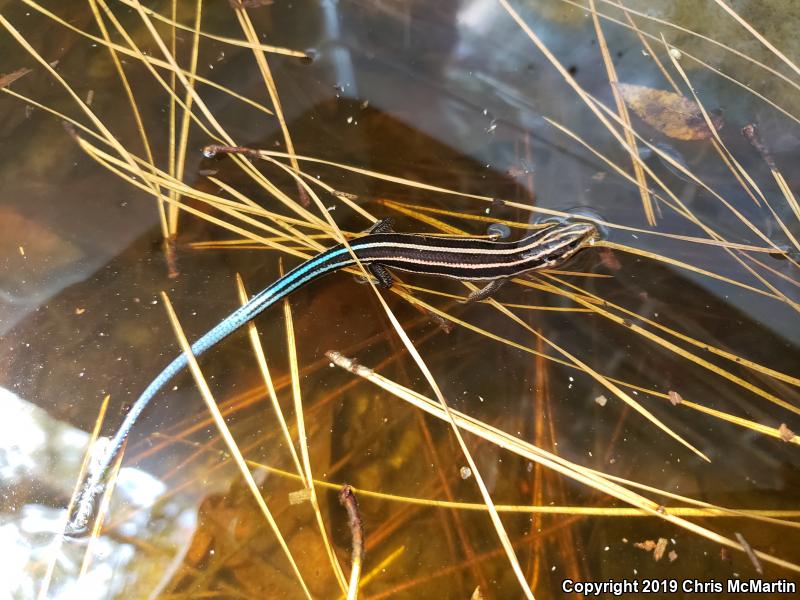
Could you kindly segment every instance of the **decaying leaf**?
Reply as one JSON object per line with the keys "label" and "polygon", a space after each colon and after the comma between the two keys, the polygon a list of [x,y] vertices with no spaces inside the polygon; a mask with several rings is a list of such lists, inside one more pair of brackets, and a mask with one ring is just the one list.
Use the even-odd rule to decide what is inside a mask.
{"label": "decaying leaf", "polygon": [[[700,109],[696,103],[676,93],[632,84],[618,83],[616,86],[627,106],[632,110],[646,123],[670,138],[682,140],[703,140],[708,139],[713,135],[705,121]],[[710,114],[714,126],[717,130],[721,129],[723,122],[721,116]]]}
{"label": "decaying leaf", "polygon": [[669,400],[673,406],[677,406],[683,402],[681,395],[676,391],[670,390],[668,393]]}
{"label": "decaying leaf", "polygon": [[28,68],[22,68],[17,70],[10,73],[4,75],[0,75],[0,88],[6,87],[18,79],[26,75],[32,71]]}
{"label": "decaying leaf", "polygon": [[666,550],[668,542],[667,538],[659,538],[653,551],[653,557],[655,561],[660,561],[664,554]]}
{"label": "decaying leaf", "polygon": [[485,597],[482,592],[480,588],[480,586],[479,586],[477,587],[476,587],[471,597],[471,600],[485,600]]}
{"label": "decaying leaf", "polygon": [[304,489],[297,490],[289,493],[289,501],[290,505],[300,504],[307,501],[311,500],[311,493],[309,489],[304,488]]}
{"label": "decaying leaf", "polygon": [[634,542],[633,546],[644,551],[649,552],[653,551],[656,547],[656,541],[647,539],[641,542]]}
{"label": "decaying leaf", "polygon": [[789,442],[793,440],[796,435],[795,432],[790,429],[785,423],[781,423],[781,424],[778,430],[780,436],[783,441]]}

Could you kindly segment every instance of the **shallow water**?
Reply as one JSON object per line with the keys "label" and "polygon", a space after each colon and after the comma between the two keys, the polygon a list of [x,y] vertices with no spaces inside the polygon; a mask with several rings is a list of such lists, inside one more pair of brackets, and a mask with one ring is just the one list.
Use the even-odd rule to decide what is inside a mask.
{"label": "shallow water", "polygon": [[[675,494],[735,509],[795,510],[799,501],[798,445],[709,415],[708,408],[769,428],[799,429],[800,325],[795,263],[752,251],[742,264],[722,248],[661,235],[709,237],[666,203],[657,204],[657,225],[647,225],[638,189],[547,119],[566,126],[630,174],[631,159],[499,3],[478,0],[431,3],[387,0],[277,3],[247,10],[263,43],[306,52],[309,58],[266,54],[296,153],[475,195],[551,210],[590,207],[610,223],[608,241],[678,260],[695,270],[617,250],[590,247],[564,269],[589,273],[557,276],[602,301],[606,314],[555,310],[582,306],[548,291],[508,284],[496,296],[522,320],[518,324],[489,305],[466,305],[420,291],[418,298],[496,337],[492,339],[461,324],[445,333],[439,321],[387,291],[384,296],[420,352],[450,406],[574,463]],[[0,411],[0,554],[10,557],[0,570],[10,598],[34,598],[42,587],[50,557],[57,555],[49,597],[304,597],[289,564],[244,484],[188,373],[160,394],[130,437],[103,533],[91,547],[72,539],[53,548],[103,396],[111,396],[101,433],[111,435],[131,402],[179,349],[158,292],[167,291],[189,340],[201,335],[237,306],[235,275],[240,272],[251,295],[280,276],[279,255],[264,247],[202,249],[197,243],[238,237],[193,215],[181,213],[176,244],[178,277],[170,279],[155,201],[86,156],[55,115],[3,94],[1,119],[0,212]],[[291,295],[309,461],[315,479],[356,487],[367,538],[361,597],[466,598],[478,587],[486,598],[524,597],[486,512],[416,504],[408,498],[484,503],[450,427],[330,363],[324,352],[334,349],[402,385],[434,397],[369,287],[340,272]],[[495,504],[567,508],[554,514],[503,514],[503,523],[537,599],[562,597],[561,582],[657,578],[679,582],[759,577],[747,556],[656,517],[586,515],[580,509],[628,505],[480,438],[464,436]],[[644,17],[668,20],[730,45],[795,80],[787,67],[714,4],[629,2],[636,26],[681,48],[681,63],[704,106],[723,111],[721,139],[762,192],[791,235],[799,236],[798,222],[763,159],[739,131],[754,122],[791,190],[797,191],[798,106],[792,85],[712,44]],[[731,243],[792,248],[791,239],[762,201],[754,202],[707,141],[673,141],[632,115],[635,131],[676,158],[730,204],[730,209],[662,158],[642,150],[644,162],[698,219]],[[131,153],[145,154],[109,51],[43,16],[34,3],[4,2],[0,12],[59,73]],[[246,459],[295,472],[247,336],[241,331],[202,358],[200,365]],[[528,224],[542,216],[507,204],[427,191],[312,162],[300,166],[378,217],[394,216],[397,231],[434,231],[434,225],[401,213],[390,202],[457,211],[462,217],[431,215],[450,226],[481,236],[493,220]],[[589,13],[561,2],[535,2],[520,14],[581,87],[613,110],[614,101]],[[314,598],[340,594],[309,502],[291,503],[299,481],[258,467],[253,473]],[[290,212],[225,158],[203,158],[210,136],[194,126],[188,141],[184,182],[208,193],[221,191],[210,175],[279,215]],[[269,107],[272,103],[251,50],[203,38],[197,73]],[[286,149],[278,120],[224,93],[200,86],[200,95],[234,141],[251,148]],[[75,101],[7,32],[0,36],[0,74],[33,67],[9,89],[90,125]],[[675,80],[682,80],[657,40],[646,50],[632,30],[604,21],[603,30],[620,82],[669,89],[650,54],[654,51]],[[742,518],[695,516],[690,521],[792,563],[800,562],[794,527]],[[135,57],[124,60],[158,167],[168,168],[169,99]],[[256,320],[281,404],[297,442],[283,311],[276,306]],[[742,1],[732,6],[794,60],[796,7],[776,2],[771,16]],[[318,489],[320,513],[346,574],[350,564],[350,530],[334,489]],[[634,411],[608,389],[564,356],[572,356],[601,375],[636,386],[622,388],[711,461],[703,460]],[[229,3],[204,4],[202,30],[243,40]],[[163,56],[137,14],[119,1],[109,4],[134,40],[155,57]],[[74,26],[98,35],[91,11],[84,2],[43,3]],[[342,230],[364,231],[370,223],[329,194],[321,199]],[[401,274],[402,282],[463,296],[460,283]],[[771,99],[783,112],[693,61],[692,54]],[[274,167],[258,168],[295,200],[297,186]],[[764,579],[800,580],[796,571],[764,562]],[[183,31],[177,42],[179,62],[189,65],[192,31]],[[633,544],[668,539],[663,559]],[[659,492],[642,493],[667,508],[686,505]],[[194,3],[180,3],[179,20],[192,27]],[[626,17],[605,1],[597,9],[625,23]],[[676,407],[661,396],[676,391],[686,402]],[[86,551],[91,557],[86,574],[78,576]],[[148,6],[169,16],[169,3]],[[406,499],[371,497],[369,490]],[[644,338],[637,326],[665,341]]]}

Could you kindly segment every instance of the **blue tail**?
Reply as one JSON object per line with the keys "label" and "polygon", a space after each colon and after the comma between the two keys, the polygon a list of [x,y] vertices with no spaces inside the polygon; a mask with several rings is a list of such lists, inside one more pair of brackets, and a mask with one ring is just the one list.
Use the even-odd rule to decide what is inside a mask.
{"label": "blue tail", "polygon": [[[171,379],[185,369],[188,364],[188,357],[182,352],[160,372],[139,396],[126,415],[121,425],[103,453],[92,462],[84,485],[76,501],[65,531],[70,535],[81,535],[87,532],[88,525],[95,512],[97,499],[104,489],[106,477],[113,462],[118,455],[131,430],[152,399]],[[337,246],[302,264],[266,288],[224,319],[190,346],[194,356],[200,356],[263,311],[313,279],[352,263],[349,256],[344,256],[345,250]]]}

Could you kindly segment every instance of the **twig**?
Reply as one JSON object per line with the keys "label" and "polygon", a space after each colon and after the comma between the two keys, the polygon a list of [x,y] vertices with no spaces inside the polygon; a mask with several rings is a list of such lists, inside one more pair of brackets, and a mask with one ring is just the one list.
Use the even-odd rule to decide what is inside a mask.
{"label": "twig", "polygon": [[761,563],[750,545],[740,532],[735,532],[735,536],[738,542],[741,544],[742,548],[752,563],[755,569],[759,575],[763,575],[763,568]]}
{"label": "twig", "polygon": [[261,153],[257,150],[241,146],[236,146],[217,144],[212,144],[204,147],[202,150],[203,155],[208,158],[214,157],[218,154],[243,154],[255,158],[261,158]]}
{"label": "twig", "polygon": [[771,154],[762,140],[754,123],[752,123],[745,126],[742,130],[742,134],[754,147],[759,153],[771,169],[775,169],[776,166]]}
{"label": "twig", "polygon": [[353,600],[357,598],[358,594],[358,587],[360,574],[364,558],[364,537],[363,524],[356,497],[353,489],[349,484],[345,484],[341,489],[338,496],[340,504],[345,507],[348,514],[348,522],[351,533],[352,541],[352,560],[351,573],[348,588],[347,600]]}

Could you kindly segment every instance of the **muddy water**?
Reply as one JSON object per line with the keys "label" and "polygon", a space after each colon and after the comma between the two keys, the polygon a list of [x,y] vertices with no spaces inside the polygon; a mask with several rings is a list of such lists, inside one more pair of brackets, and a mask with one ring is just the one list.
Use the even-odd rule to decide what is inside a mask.
{"label": "muddy water", "polygon": [[[695,499],[740,509],[791,510],[798,505],[798,445],[723,421],[710,408],[763,426],[800,430],[796,411],[800,321],[789,302],[798,300],[796,266],[762,252],[734,256],[721,248],[658,234],[708,238],[651,179],[648,185],[670,201],[656,203],[656,226],[647,225],[638,189],[547,119],[567,127],[629,173],[630,157],[502,7],[494,2],[281,2],[248,11],[262,42],[304,52],[306,57],[267,55],[297,153],[537,209],[591,208],[612,224],[607,240],[688,264],[690,269],[628,252],[596,248],[583,252],[561,279],[602,300],[617,322],[546,290],[510,284],[497,295],[522,321],[517,323],[487,305],[466,305],[420,291],[419,298],[495,338],[461,325],[446,332],[436,319],[390,293],[383,294],[421,353],[450,406],[577,464]],[[1,95],[0,324],[2,547],[10,597],[33,598],[43,584],[48,559],[103,397],[111,395],[102,432],[110,435],[140,391],[178,350],[159,292],[167,291],[190,338],[199,336],[237,306],[236,273],[253,294],[279,276],[279,254],[261,247],[201,249],[195,243],[233,239],[235,235],[194,216],[181,214],[176,242],[178,278],[169,278],[155,200],[89,159],[55,116],[20,99]],[[363,597],[466,598],[478,587],[487,599],[523,597],[486,512],[418,504],[408,498],[483,503],[450,427],[330,364],[324,352],[335,349],[402,385],[433,396],[371,291],[347,274],[335,274],[291,296],[311,471],[318,480],[357,487],[366,538]],[[291,568],[229,457],[190,376],[184,375],[158,397],[130,438],[103,536],[93,545],[88,573],[78,577],[86,546],[73,540],[62,545],[48,593],[55,597],[303,597]],[[537,598],[560,598],[563,579],[703,581],[758,577],[748,557],[657,518],[585,515],[569,507],[625,507],[623,503],[476,437],[465,437],[481,475],[496,504],[568,507],[554,514],[504,513],[503,522]],[[739,131],[753,122],[792,191],[798,139],[796,92],[786,81],[712,44],[643,16],[676,22],[765,62],[790,79],[792,73],[714,4],[630,2],[630,19],[647,34],[665,32],[702,103],[723,113],[721,139],[759,188],[790,234],[798,236],[797,220],[761,156]],[[245,457],[262,464],[253,472],[314,598],[340,594],[309,502],[291,502],[301,483],[264,466],[296,472],[247,337],[239,332],[201,359],[203,370]],[[665,150],[728,202],[730,207],[640,142],[642,160],[696,218],[732,243],[791,248],[791,239],[761,199],[753,201],[707,141],[673,140],[633,115],[633,125],[645,140]],[[109,52],[22,3],[2,3],[2,12],[132,153],[145,154]],[[433,216],[477,236],[494,220],[527,224],[539,217],[519,206],[426,191],[315,163],[302,163],[306,172],[351,195],[374,216],[395,216],[397,231],[433,231],[434,224],[398,212],[389,202],[458,211],[462,216]],[[586,11],[548,0],[519,13],[582,88],[611,108],[615,105],[591,19]],[[271,101],[251,50],[203,37],[197,73],[267,107]],[[670,85],[651,57],[655,54],[678,83],[682,81],[659,41],[646,48],[631,30],[605,20],[602,28],[620,81],[661,89]],[[222,92],[201,86],[201,97],[235,142],[257,148],[286,149],[278,120]],[[33,67],[9,89],[89,124],[74,100],[9,34],[0,35],[0,74]],[[215,194],[214,176],[271,211],[289,213],[226,158],[206,159],[199,150],[213,139],[196,126],[189,137],[184,181]],[[124,60],[156,163],[166,170],[169,159],[169,100],[135,57]],[[792,528],[745,519],[700,517],[691,521],[788,561],[800,561]],[[282,310],[276,308],[256,319],[279,398],[294,433],[295,421]],[[733,6],[791,58],[797,58],[790,3],[769,15],[744,2]],[[318,488],[320,513],[342,567],[350,571],[350,532],[334,488]],[[569,364],[568,355],[615,381],[665,424],[711,460],[706,462],[632,410],[595,378]],[[242,40],[243,34],[228,3],[203,7],[203,31]],[[152,56],[163,56],[136,12],[119,2],[110,5],[133,39]],[[75,27],[99,35],[90,10],[81,1],[46,5]],[[342,230],[361,231],[370,223],[332,196],[322,198]],[[459,283],[404,275],[403,281],[439,292],[464,294]],[[778,109],[693,61],[692,54],[770,98]],[[264,174],[296,199],[297,189],[279,170],[259,165]],[[189,66],[191,29],[177,36],[178,60]],[[798,578],[792,571],[765,563],[765,579]],[[181,2],[178,20],[192,28],[194,6]],[[656,561],[646,541],[666,540],[664,557]],[[657,492],[647,496],[667,508],[684,504]],[[627,24],[626,15],[599,1],[598,10]],[[699,342],[682,340],[657,327],[667,327]],[[791,376],[779,379],[745,361]],[[674,407],[666,393],[675,392],[686,402]],[[149,7],[169,16],[168,2]],[[404,498],[373,497],[366,490]]]}

